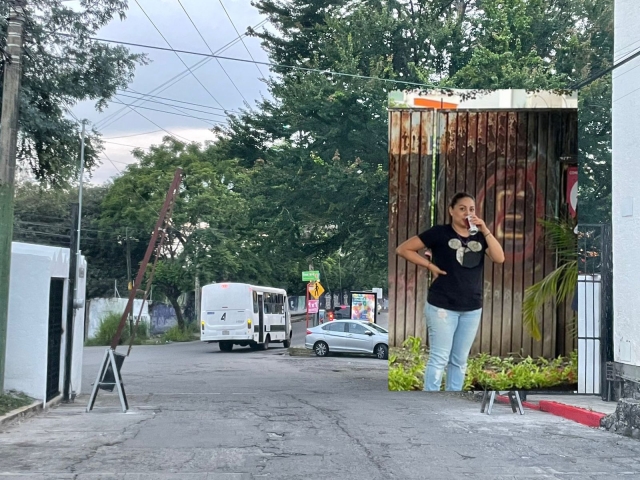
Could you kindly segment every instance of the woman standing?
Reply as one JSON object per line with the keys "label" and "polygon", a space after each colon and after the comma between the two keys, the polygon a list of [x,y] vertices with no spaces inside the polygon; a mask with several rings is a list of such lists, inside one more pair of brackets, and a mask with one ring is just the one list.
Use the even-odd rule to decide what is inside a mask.
{"label": "woman standing", "polygon": [[[428,269],[433,277],[424,310],[428,329],[430,352],[425,374],[424,391],[440,391],[443,373],[447,370],[445,389],[449,391],[461,391],[464,384],[468,356],[481,321],[482,311],[484,253],[495,263],[503,263],[505,259],[503,249],[482,220],[476,216],[474,199],[469,193],[461,192],[452,197],[449,208],[452,224],[435,226],[407,240],[396,249],[396,253],[410,262]],[[431,251],[432,259],[428,260],[417,252],[426,248]]]}

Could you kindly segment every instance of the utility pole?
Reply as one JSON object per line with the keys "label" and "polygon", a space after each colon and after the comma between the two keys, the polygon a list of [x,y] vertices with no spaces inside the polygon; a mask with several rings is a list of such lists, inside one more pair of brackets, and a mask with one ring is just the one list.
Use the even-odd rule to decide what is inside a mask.
{"label": "utility pole", "polygon": [[132,288],[131,273],[131,257],[130,242],[128,232],[128,227],[125,227],[126,237],[126,244],[127,256],[126,260],[127,264],[127,282],[128,288],[129,292]]}
{"label": "utility pole", "polygon": [[13,231],[14,197],[14,187],[18,125],[20,83],[21,77],[21,61],[23,46],[23,40],[24,10],[26,6],[26,0],[11,0],[4,62],[4,70],[2,100],[2,108],[0,122],[0,393],[4,393],[4,383],[7,327],[8,319],[9,282]]}
{"label": "utility pole", "polygon": [[78,178],[78,204],[72,204],[71,213],[73,220],[71,233],[70,254],[69,285],[66,331],[65,354],[65,370],[63,396],[64,401],[68,403],[76,396],[71,390],[71,379],[75,316],[77,312],[84,304],[84,299],[80,299],[78,294],[79,272],[79,267],[81,263],[80,241],[81,237],[81,221],[82,211],[85,141],[86,120],[83,120],[82,125],[80,149],[80,164]]}
{"label": "utility pole", "polygon": [[[132,290],[133,286],[131,279],[131,258],[130,241],[128,233],[128,227],[125,227],[126,237],[127,262],[127,290],[130,291]],[[133,335],[133,309],[129,316],[129,323],[130,335]]]}
{"label": "utility pole", "polygon": [[71,208],[72,226],[70,234],[70,259],[68,292],[67,311],[67,319],[65,329],[66,338],[65,347],[65,369],[63,395],[64,402],[70,402],[71,394],[70,385],[71,387],[71,373],[73,341],[73,325],[75,314],[75,305],[77,285],[76,273],[79,258],[74,254],[78,246],[78,238],[75,233],[78,229],[79,213],[80,209],[78,203],[72,203]]}

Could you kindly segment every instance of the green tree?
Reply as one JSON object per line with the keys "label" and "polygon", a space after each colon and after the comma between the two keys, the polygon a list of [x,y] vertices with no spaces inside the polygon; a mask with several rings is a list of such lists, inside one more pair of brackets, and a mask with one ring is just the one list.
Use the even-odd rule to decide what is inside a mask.
{"label": "green tree", "polygon": [[[15,200],[14,229],[14,241],[69,248],[72,222],[70,214],[70,204],[79,202],[77,188],[63,189],[46,188],[34,182],[24,182],[17,185]],[[120,281],[121,285],[126,284],[126,248],[123,240],[110,232],[101,231],[99,224],[103,200],[106,196],[109,186],[94,186],[85,184],[83,188],[83,203],[80,248],[88,263],[87,282],[87,298],[106,296],[113,293],[114,280]],[[132,229],[130,234],[134,237],[140,234]]]}
{"label": "green tree", "polygon": [[173,210],[164,246],[159,252],[159,258],[153,283],[169,300],[175,309],[179,325],[182,329],[185,323],[178,299],[182,294],[193,291],[196,273],[203,283],[240,280],[254,268],[252,255],[244,253],[247,239],[240,234],[248,225],[247,205],[245,188],[248,181],[246,174],[236,161],[223,158],[215,147],[202,148],[195,144],[185,145],[165,136],[163,144],[152,147],[149,152],[134,151],[139,163],[128,166],[123,175],[115,180],[104,201],[100,223],[101,230],[124,236],[124,224],[137,231],[148,232],[146,238],[140,241],[132,253],[135,271],[143,256],[176,168],[183,168],[183,180]]}
{"label": "green tree", "polygon": [[[30,0],[26,6],[25,47],[20,105],[18,159],[24,168],[30,168],[39,180],[54,185],[66,185],[77,170],[79,147],[78,135],[81,126],[65,117],[65,110],[83,100],[95,100],[97,109],[102,109],[118,88],[124,88],[132,80],[136,64],[146,63],[145,56],[131,53],[124,47],[93,42],[88,38],[116,17],[124,20],[127,0],[101,0],[79,2],[79,9],[68,6],[61,0]],[[97,155],[102,147],[97,131],[93,130],[87,135],[85,154],[86,167],[91,170],[97,163]],[[8,2],[0,2],[0,47],[4,49],[6,41]],[[3,78],[0,74],[0,93]]]}

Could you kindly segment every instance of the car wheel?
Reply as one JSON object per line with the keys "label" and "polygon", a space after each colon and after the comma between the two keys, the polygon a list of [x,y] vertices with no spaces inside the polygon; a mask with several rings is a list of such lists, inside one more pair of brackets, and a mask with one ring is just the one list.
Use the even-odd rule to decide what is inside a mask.
{"label": "car wheel", "polygon": [[388,359],[388,348],[386,345],[382,344],[378,344],[374,349],[374,356],[375,354],[378,359]]}
{"label": "car wheel", "polygon": [[219,347],[220,351],[227,352],[228,352],[232,351],[233,347],[233,344],[229,342],[225,341],[221,342],[219,342]]}
{"label": "car wheel", "polygon": [[329,348],[327,344],[323,341],[319,341],[314,344],[314,351],[316,355],[320,357],[324,357],[328,356],[329,352]]}

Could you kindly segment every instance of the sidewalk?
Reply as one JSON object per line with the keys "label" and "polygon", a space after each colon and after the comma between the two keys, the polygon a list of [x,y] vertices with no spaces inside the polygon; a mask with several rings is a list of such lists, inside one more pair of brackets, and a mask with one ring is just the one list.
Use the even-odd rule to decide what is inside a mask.
{"label": "sidewalk", "polygon": [[[601,419],[616,412],[617,402],[605,402],[599,396],[593,395],[576,395],[568,394],[566,395],[527,395],[527,400],[522,402],[525,408],[547,412],[591,427],[600,428]],[[505,395],[497,395],[496,400],[502,403],[508,403],[508,397]]]}

